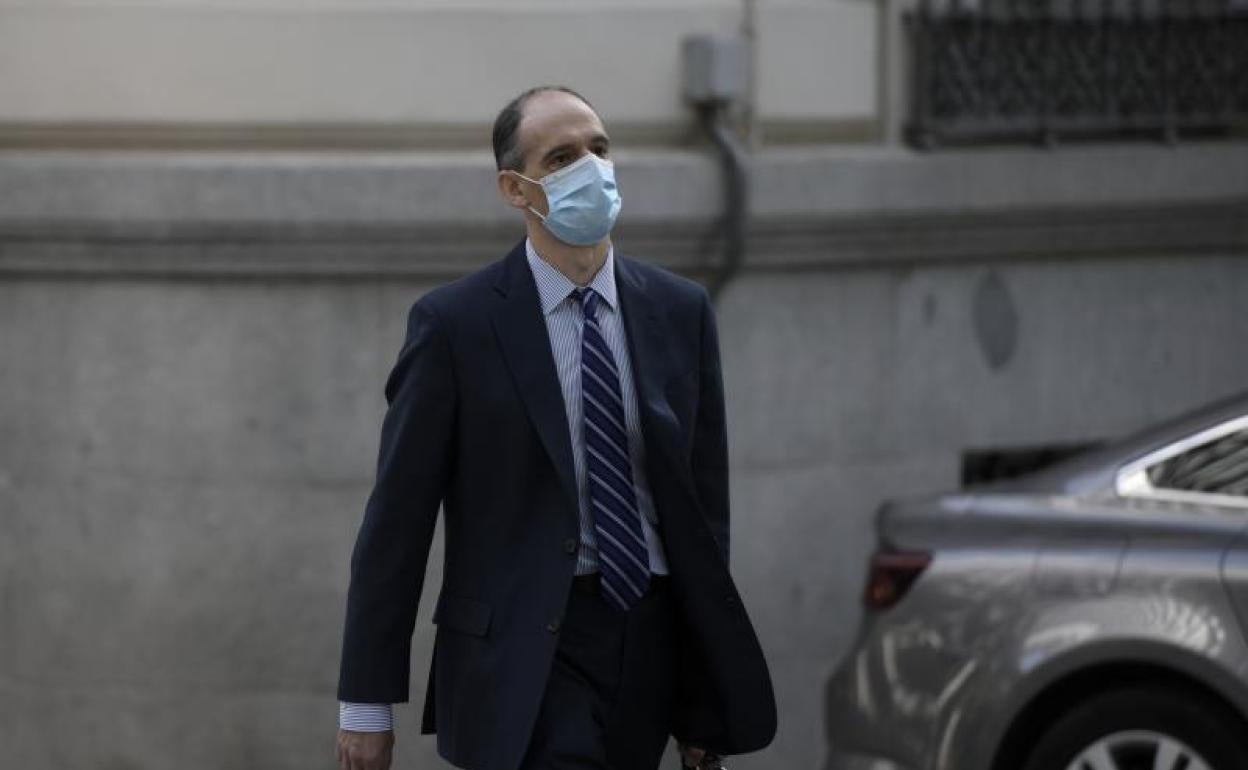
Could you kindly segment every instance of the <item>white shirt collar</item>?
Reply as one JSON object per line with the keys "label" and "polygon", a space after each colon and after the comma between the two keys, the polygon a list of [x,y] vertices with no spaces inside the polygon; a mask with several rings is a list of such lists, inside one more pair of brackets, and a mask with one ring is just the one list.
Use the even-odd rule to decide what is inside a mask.
{"label": "white shirt collar", "polygon": [[[581,288],[538,254],[531,241],[526,238],[525,245],[527,259],[534,278],[541,302],[543,312],[546,316],[571,295],[574,290]],[[613,246],[609,246],[604,263],[588,284],[613,311],[617,306],[617,296],[613,260]]]}

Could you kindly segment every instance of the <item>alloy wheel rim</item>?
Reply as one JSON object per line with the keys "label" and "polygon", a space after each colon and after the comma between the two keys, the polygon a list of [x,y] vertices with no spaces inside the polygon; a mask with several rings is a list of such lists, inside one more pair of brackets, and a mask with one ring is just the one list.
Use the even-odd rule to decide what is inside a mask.
{"label": "alloy wheel rim", "polygon": [[1068,765],[1066,770],[1213,770],[1212,766],[1196,751],[1175,737],[1160,732],[1143,730],[1133,730],[1114,733],[1100,738],[1080,751]]}

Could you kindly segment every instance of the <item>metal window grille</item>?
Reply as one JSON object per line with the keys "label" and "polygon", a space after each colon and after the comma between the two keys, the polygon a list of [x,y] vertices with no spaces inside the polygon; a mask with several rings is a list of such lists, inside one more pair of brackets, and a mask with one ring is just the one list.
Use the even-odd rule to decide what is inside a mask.
{"label": "metal window grille", "polygon": [[922,0],[918,8],[906,15],[912,58],[912,112],[906,135],[912,144],[926,149],[940,144],[1022,140],[1051,144],[1073,138],[1150,136],[1173,141],[1190,134],[1241,134],[1248,125],[1248,2],[1228,0]]}

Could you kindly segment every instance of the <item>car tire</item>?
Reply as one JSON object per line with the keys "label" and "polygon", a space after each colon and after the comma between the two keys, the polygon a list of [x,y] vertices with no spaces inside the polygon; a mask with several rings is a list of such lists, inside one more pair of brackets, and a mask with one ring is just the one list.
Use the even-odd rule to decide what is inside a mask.
{"label": "car tire", "polygon": [[[1107,765],[1114,770],[1135,770],[1140,767],[1150,770],[1156,766],[1154,759],[1163,750],[1175,758],[1165,770],[1202,766],[1193,761],[1196,757],[1210,770],[1243,770],[1248,767],[1248,745],[1243,724],[1211,697],[1183,689],[1141,686],[1117,689],[1089,697],[1059,716],[1043,732],[1028,755],[1024,770],[1068,770],[1082,767],[1073,763],[1080,757],[1094,751],[1106,751],[1114,760]],[[1106,765],[1103,757],[1101,764],[1087,763],[1088,768],[1100,768]]]}

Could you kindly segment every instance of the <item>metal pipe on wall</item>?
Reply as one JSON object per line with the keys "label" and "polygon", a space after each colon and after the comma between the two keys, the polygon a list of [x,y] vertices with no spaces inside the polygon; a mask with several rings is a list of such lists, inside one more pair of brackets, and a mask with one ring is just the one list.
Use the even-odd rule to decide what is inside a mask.
{"label": "metal pipe on wall", "polygon": [[746,167],[746,151],[729,124],[725,104],[700,108],[699,115],[703,128],[716,146],[724,179],[724,205],[721,223],[722,239],[722,258],[709,282],[708,291],[716,303],[723,289],[735,276],[743,266],[748,219],[748,173]]}
{"label": "metal pipe on wall", "polygon": [[[723,289],[739,271],[743,265],[748,217],[748,177],[746,148],[734,129],[734,109],[748,106],[752,48],[750,41],[742,37],[723,39],[703,36],[685,39],[683,46],[684,70],[684,94],[687,101],[696,110],[700,127],[716,147],[723,176],[723,212],[720,222],[722,237],[722,258],[708,282],[708,290],[713,300],[718,300]],[[746,24],[750,23],[752,3],[747,3]]]}

